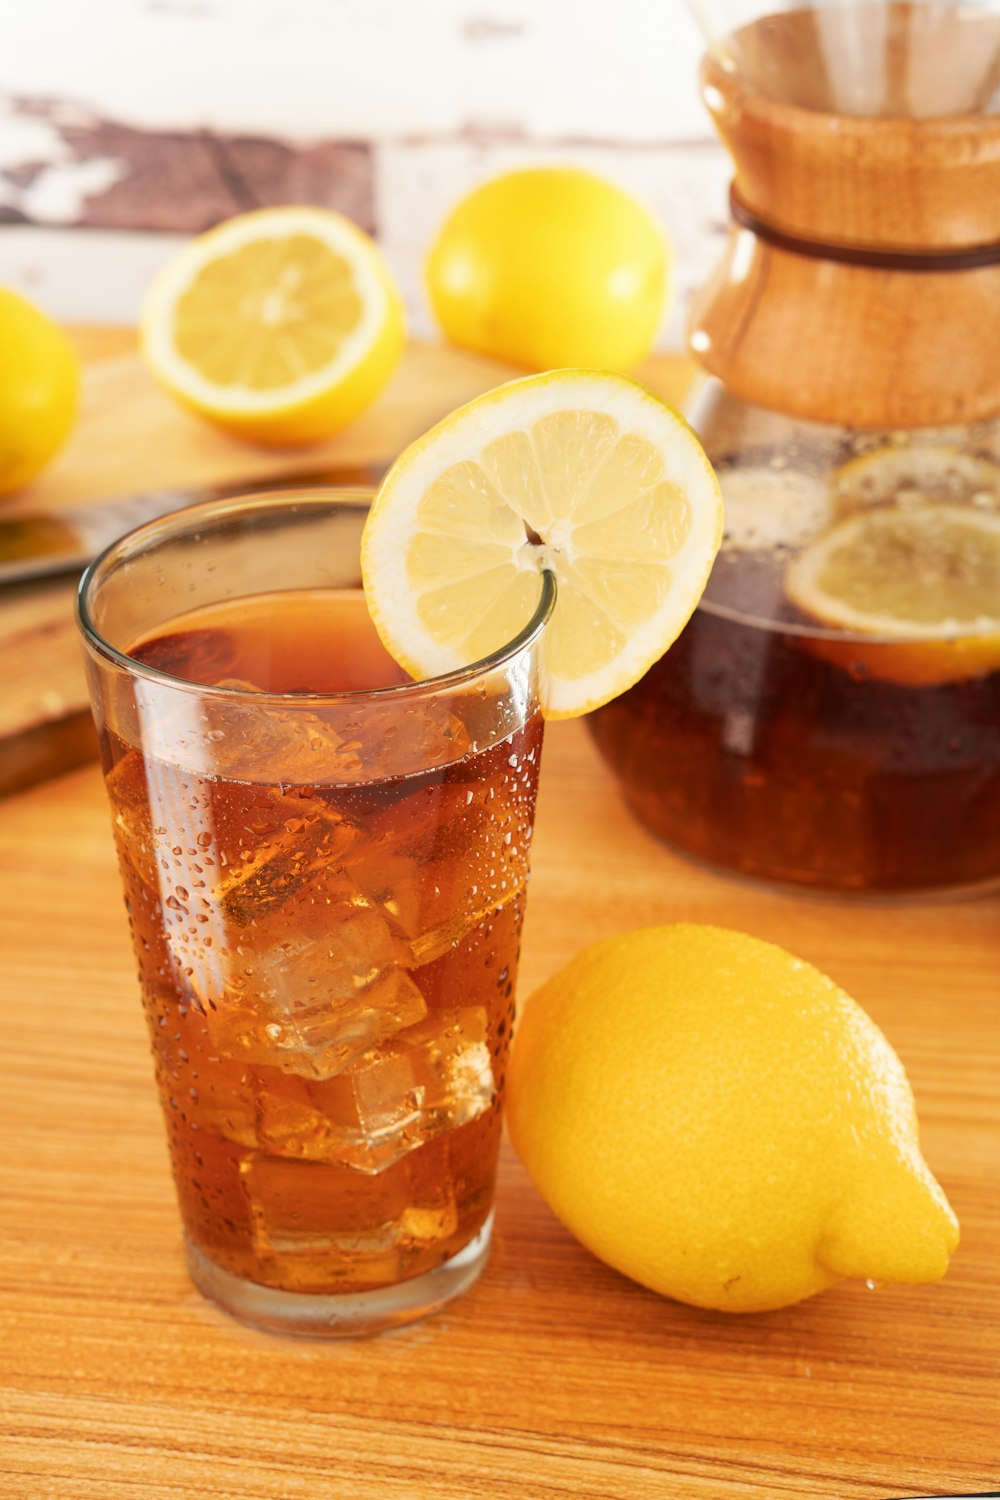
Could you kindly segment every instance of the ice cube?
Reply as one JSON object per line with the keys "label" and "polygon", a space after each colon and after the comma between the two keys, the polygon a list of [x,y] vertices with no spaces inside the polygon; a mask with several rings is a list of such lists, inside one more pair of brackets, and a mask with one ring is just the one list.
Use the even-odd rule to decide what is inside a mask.
{"label": "ice cube", "polygon": [[[332,1149],[336,1159],[364,1173],[377,1176],[410,1152],[439,1136],[473,1120],[491,1107],[495,1090],[484,1008],[466,1007],[428,1018],[400,1033],[326,1084],[310,1085],[310,1094],[329,1121],[323,1149]],[[344,1109],[348,1086],[352,1092],[353,1120]]]}
{"label": "ice cube", "polygon": [[261,789],[242,789],[245,806],[235,809],[229,787],[213,799],[215,833],[226,865],[212,892],[228,919],[244,925],[278,908],[312,879],[340,862],[359,836],[359,829],[339,812],[313,796]]}
{"label": "ice cube", "polygon": [[466,1007],[420,1022],[326,1081],[283,1079],[258,1087],[257,1132],[260,1144],[275,1154],[345,1165],[364,1175],[378,1175],[427,1142],[474,1119],[490,1108],[494,1097],[492,1062],[487,1039],[487,1015],[482,1007]]}
{"label": "ice cube", "polygon": [[509,903],[523,889],[528,877],[528,849],[497,818],[488,799],[471,787],[460,791],[461,806],[445,821],[427,825],[420,835],[400,838],[391,848],[362,839],[344,855],[353,879],[407,948],[409,963],[418,967],[441,958],[492,912]]}
{"label": "ice cube", "polygon": [[365,895],[405,947],[408,963],[416,967],[433,961],[451,950],[494,904],[489,895],[457,879],[453,865],[439,869],[429,866],[417,866],[405,856],[384,856],[380,858],[361,862],[354,872]]}
{"label": "ice cube", "polygon": [[327,714],[301,705],[276,707],[261,698],[250,695],[226,700],[219,698],[206,701],[206,740],[210,743],[214,768],[217,775],[248,780],[261,780],[265,775],[269,782],[308,785],[336,780],[356,773],[357,754],[349,738],[334,719],[334,710]]}
{"label": "ice cube", "polygon": [[435,1201],[409,1205],[402,1214],[399,1223],[399,1242],[431,1243],[447,1238],[456,1232],[458,1225],[458,1208],[453,1185],[449,1180],[440,1194],[435,1195]]}
{"label": "ice cube", "polygon": [[249,1081],[235,1082],[230,1077],[216,1078],[210,1066],[201,1070],[200,1076],[192,1083],[190,1092],[197,1128],[210,1131],[227,1140],[251,1148],[259,1145],[254,1097]]}
{"label": "ice cube", "polygon": [[350,1167],[313,1161],[293,1161],[254,1151],[241,1162],[241,1181],[250,1206],[255,1248],[264,1264],[276,1257],[295,1257],[303,1278],[329,1284],[330,1279],[367,1280],[375,1284],[398,1279],[399,1224],[412,1196],[406,1173],[363,1179],[365,1191],[359,1192],[359,1177]]}
{"label": "ice cube", "polygon": [[263,1266],[280,1258],[283,1277],[292,1276],[300,1287],[329,1287],[332,1282],[378,1286],[396,1281],[425,1254],[445,1247],[459,1226],[459,1211],[454,1180],[444,1146],[431,1182],[425,1182],[402,1163],[398,1170],[361,1178],[350,1167],[310,1161],[289,1161],[259,1152],[249,1153],[240,1164],[240,1181],[250,1212],[254,1248]]}
{"label": "ice cube", "polygon": [[[343,856],[357,884],[408,947],[410,964],[421,966],[441,958],[491,913],[506,906],[524,889],[528,874],[530,836],[530,796],[536,771],[534,760],[515,775],[508,763],[514,754],[509,741],[489,752],[477,772],[476,760],[450,768],[437,783],[418,778],[407,796],[355,811],[348,800],[345,805],[364,825],[364,835]],[[526,794],[520,778],[532,782]]]}
{"label": "ice cube", "polygon": [[234,968],[223,975],[222,994],[207,1000],[206,1013],[215,1044],[226,1054],[252,1064],[275,1066],[286,1072],[320,1080],[334,1077],[357,1058],[426,1015],[424,997],[405,971],[392,964],[378,970],[366,956],[362,974],[350,955],[337,952],[345,923],[320,950],[309,939],[283,943],[264,951],[243,946],[230,958]]}
{"label": "ice cube", "polygon": [[158,1081],[165,1104],[192,1129],[208,1131],[231,1142],[251,1147],[257,1145],[254,1090],[251,1074],[239,1064],[222,1060],[215,1054],[204,1014],[179,1002],[175,989],[158,980],[144,986],[144,1000],[153,1037]]}
{"label": "ice cube", "polygon": [[[461,760],[469,751],[470,739],[464,723],[440,701],[399,701],[370,704],[338,714],[337,727],[342,739],[344,761],[340,772],[349,780],[389,779],[410,774],[416,769],[423,771]],[[355,757],[350,766],[346,759],[348,752]],[[326,780],[338,780],[336,774]]]}
{"label": "ice cube", "polygon": [[[426,1014],[424,997],[401,965],[409,958],[406,948],[343,870],[317,856],[309,872],[290,868],[276,854],[262,866],[259,884],[246,874],[225,893],[224,901],[188,902],[165,907],[167,939],[177,975],[204,1012],[215,1044],[223,1054],[257,1065],[270,1065],[311,1078],[330,1078],[355,1059]],[[226,909],[237,892],[241,900],[254,889],[257,916],[234,928]]]}
{"label": "ice cube", "polygon": [[[352,1085],[341,1075],[322,1084],[267,1068],[261,1068],[254,1073],[256,1134],[259,1146],[271,1155],[336,1163],[339,1159],[338,1148],[345,1132],[356,1132],[357,1122]],[[323,1090],[322,1104],[316,1095],[315,1090]]]}
{"label": "ice cube", "polygon": [[393,1039],[390,1050],[405,1056],[412,1070],[414,1087],[420,1092],[422,1103],[421,1133],[423,1140],[457,1128],[476,1118],[490,1108],[494,1098],[495,1088],[488,1037],[488,1017],[484,1007],[468,1006],[437,1013]]}
{"label": "ice cube", "polygon": [[138,750],[132,749],[108,771],[106,787],[112,810],[114,834],[120,859],[134,872],[145,885],[155,891],[158,886],[155,844],[147,791],[144,758]]}
{"label": "ice cube", "polygon": [[[387,723],[386,711],[375,710],[369,725],[367,712],[338,705],[311,707],[309,698],[276,700],[242,679],[220,674],[213,684],[229,692],[181,697],[160,682],[136,682],[134,707],[142,729],[143,748],[166,764],[191,773],[237,782],[308,787],[355,781],[362,775],[383,774],[373,767]],[[437,733],[449,745],[455,737],[452,718]]]}
{"label": "ice cube", "polygon": [[397,1160],[421,1140],[422,1090],[416,1082],[409,1059],[403,1054],[388,1051],[374,1056],[353,1068],[348,1076],[352,1087],[358,1123],[358,1140],[350,1158],[352,1164],[367,1172],[377,1172]]}
{"label": "ice cube", "polygon": [[275,1155],[344,1165],[366,1175],[377,1175],[406,1155],[421,1139],[415,1134],[420,1122],[420,1092],[414,1085],[411,1066],[404,1058],[374,1053],[369,1060],[324,1082],[285,1078],[267,1084],[262,1078],[257,1100],[257,1134],[260,1145]]}
{"label": "ice cube", "polygon": [[[264,698],[250,696],[206,700],[204,736],[217,774],[258,781],[264,773],[270,781],[314,786],[331,785],[391,777],[461,759],[470,747],[464,724],[441,703],[332,704],[328,707],[309,708],[306,701],[276,706]],[[219,685],[244,687],[231,679]]]}

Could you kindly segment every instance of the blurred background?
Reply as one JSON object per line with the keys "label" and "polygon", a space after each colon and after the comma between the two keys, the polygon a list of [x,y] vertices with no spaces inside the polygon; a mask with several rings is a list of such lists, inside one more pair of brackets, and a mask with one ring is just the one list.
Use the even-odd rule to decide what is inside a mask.
{"label": "blurred background", "polygon": [[565,164],[589,167],[631,191],[652,210],[675,248],[675,292],[658,341],[661,347],[680,347],[686,299],[716,258],[725,231],[728,164],[697,93],[700,36],[680,0],[625,0],[589,5],[576,0],[88,0],[8,0],[0,9],[0,282],[17,288],[62,322],[132,324],[150,277],[184,239],[237,212],[264,205],[307,201],[341,210],[378,238],[403,290],[413,337],[435,337],[420,272],[430,238],[455,200],[478,182],[516,165]]}

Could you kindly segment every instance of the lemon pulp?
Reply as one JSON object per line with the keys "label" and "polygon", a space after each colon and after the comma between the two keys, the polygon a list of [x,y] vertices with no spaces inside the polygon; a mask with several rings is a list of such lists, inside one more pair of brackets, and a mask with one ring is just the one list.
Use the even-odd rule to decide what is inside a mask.
{"label": "lemon pulp", "polygon": [[374,242],[342,215],[321,209],[288,207],[237,216],[189,244],[166,266],[149,291],[142,313],[142,347],[150,367],[169,392],[204,418],[251,440],[278,445],[317,441],[344,427],[380,393],[402,353],[404,330],[401,300],[389,270]]}
{"label": "lemon pulp", "polygon": [[550,718],[579,714],[629,687],[674,640],[701,596],[721,535],[721,499],[713,471],[692,432],[678,415],[638,386],[622,377],[587,371],[557,371],[504,385],[454,413],[402,454],[383,482],[366,525],[361,562],[371,615],[388,650],[415,676],[426,676],[459,668],[498,650],[524,626],[537,604],[542,570],[554,573],[558,600],[542,648],[544,706]]}
{"label": "lemon pulp", "polygon": [[810,643],[810,649],[836,660],[840,655],[865,664],[872,676],[917,686],[981,676],[1000,668],[1000,512],[956,504],[930,503],[911,507],[887,506],[852,513],[808,546],[790,563],[784,579],[788,597],[805,616],[824,626],[849,631],[874,643],[866,653],[864,639],[841,643],[835,639]]}

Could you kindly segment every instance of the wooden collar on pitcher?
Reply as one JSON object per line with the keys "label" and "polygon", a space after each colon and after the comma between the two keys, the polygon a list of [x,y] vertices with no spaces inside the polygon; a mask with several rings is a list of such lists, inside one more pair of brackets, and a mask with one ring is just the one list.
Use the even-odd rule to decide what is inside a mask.
{"label": "wooden collar on pitcher", "polygon": [[1000,264],[1000,242],[949,251],[913,252],[828,244],[786,233],[758,218],[741,200],[735,186],[730,185],[730,213],[734,222],[754,234],[759,240],[791,253],[817,259],[876,269],[912,272],[939,272],[962,271]]}

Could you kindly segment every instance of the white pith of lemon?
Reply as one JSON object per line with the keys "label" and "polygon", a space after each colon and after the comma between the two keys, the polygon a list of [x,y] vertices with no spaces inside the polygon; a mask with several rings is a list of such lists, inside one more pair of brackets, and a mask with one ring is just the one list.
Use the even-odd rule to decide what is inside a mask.
{"label": "white pith of lemon", "polygon": [[403,350],[404,326],[401,299],[381,253],[371,238],[340,213],[311,207],[280,207],[238,215],[189,243],[159,272],[148,293],[141,314],[141,345],[152,372],[175,397],[206,418],[252,440],[281,445],[320,440],[345,425],[375,398],[390,376]]}
{"label": "white pith of lemon", "polygon": [[799,554],[788,566],[784,582],[789,599],[802,613],[823,626],[849,631],[862,640],[818,642],[818,654],[859,661],[874,677],[911,685],[929,685],[981,676],[1000,668],[1000,512],[964,505],[930,504],[912,507],[884,507],[859,511],[838,523]]}
{"label": "white pith of lemon", "polygon": [[547,718],[571,717],[596,707],[633,684],[677,637],[701,596],[722,536],[722,502],[716,477],[695,435],[679,415],[631,380],[603,373],[563,369],[501,385],[450,415],[403,453],[386,476],[373,505],[362,541],[362,569],[369,611],[388,651],[414,676],[432,676],[466,666],[503,647],[527,623],[539,601],[542,571],[555,574],[558,599],[542,646],[543,703]]}

